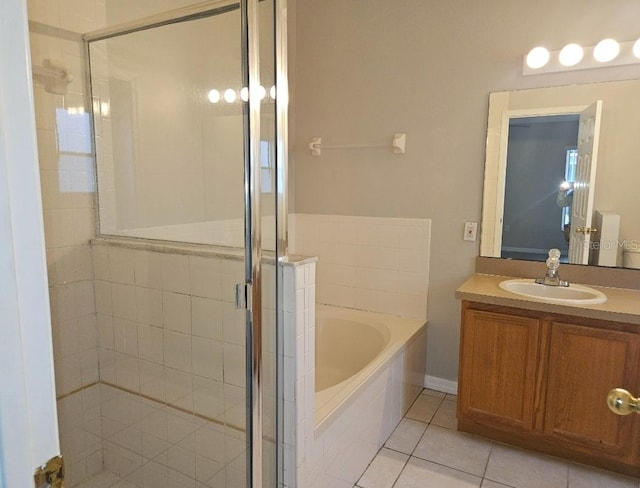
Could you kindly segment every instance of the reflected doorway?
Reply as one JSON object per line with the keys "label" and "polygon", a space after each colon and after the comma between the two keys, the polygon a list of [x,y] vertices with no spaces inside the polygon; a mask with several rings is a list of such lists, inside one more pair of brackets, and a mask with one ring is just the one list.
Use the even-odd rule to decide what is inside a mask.
{"label": "reflected doorway", "polygon": [[[545,261],[549,248],[561,249],[563,262],[568,262],[569,239],[571,222],[572,184],[576,178],[579,113],[569,114],[512,118],[509,122],[509,127],[502,234],[501,258],[506,258]],[[570,184],[562,187],[565,182]]]}

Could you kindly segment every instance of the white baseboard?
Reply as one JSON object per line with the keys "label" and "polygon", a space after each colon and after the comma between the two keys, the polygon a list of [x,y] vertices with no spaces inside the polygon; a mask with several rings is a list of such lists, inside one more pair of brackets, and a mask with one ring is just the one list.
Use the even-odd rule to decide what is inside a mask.
{"label": "white baseboard", "polygon": [[458,391],[458,382],[428,375],[425,375],[425,387],[434,390],[446,393],[457,395]]}

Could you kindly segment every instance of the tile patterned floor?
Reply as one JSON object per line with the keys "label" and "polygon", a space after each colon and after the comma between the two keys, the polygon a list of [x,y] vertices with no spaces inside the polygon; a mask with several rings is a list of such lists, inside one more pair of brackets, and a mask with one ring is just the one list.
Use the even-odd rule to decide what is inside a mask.
{"label": "tile patterned floor", "polygon": [[483,438],[456,431],[456,396],[430,390],[424,390],[366,470],[354,488],[640,488],[640,479],[632,478],[493,442]]}
{"label": "tile patterned floor", "polygon": [[[496,443],[479,437],[456,431],[456,397],[425,389],[366,470],[354,488],[627,488],[640,488],[640,480],[627,477]],[[78,488],[134,488],[139,485],[122,479],[107,470],[81,484]],[[167,488],[178,486],[170,483]],[[199,487],[212,485],[195,484]]]}

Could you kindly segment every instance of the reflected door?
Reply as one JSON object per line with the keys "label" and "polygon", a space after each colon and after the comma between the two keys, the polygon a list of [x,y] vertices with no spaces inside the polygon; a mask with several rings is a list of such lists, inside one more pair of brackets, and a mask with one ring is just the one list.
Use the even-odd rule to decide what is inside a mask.
{"label": "reflected door", "polygon": [[588,264],[592,229],[591,230],[595,189],[595,181],[601,119],[602,101],[598,100],[581,112],[580,117],[578,137],[578,157],[576,177],[572,199],[571,226],[569,249],[569,262],[573,264]]}

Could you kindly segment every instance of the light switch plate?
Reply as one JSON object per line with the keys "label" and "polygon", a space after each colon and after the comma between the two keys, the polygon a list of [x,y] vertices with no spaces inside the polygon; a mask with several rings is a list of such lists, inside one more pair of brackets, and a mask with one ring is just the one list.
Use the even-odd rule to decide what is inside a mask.
{"label": "light switch plate", "polygon": [[464,232],[464,240],[467,241],[474,241],[474,243],[477,239],[477,232],[478,224],[477,222],[473,222],[467,221],[466,223],[465,221]]}

